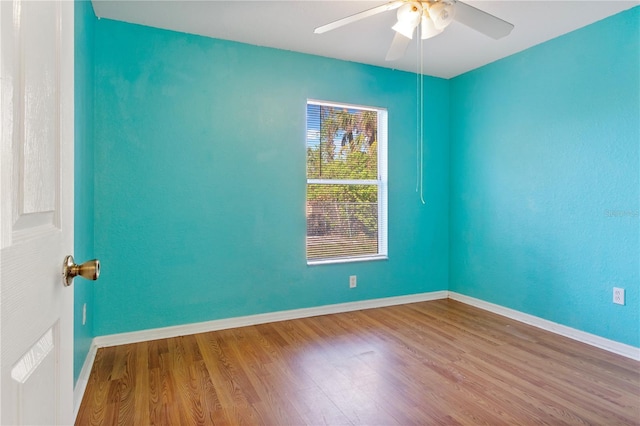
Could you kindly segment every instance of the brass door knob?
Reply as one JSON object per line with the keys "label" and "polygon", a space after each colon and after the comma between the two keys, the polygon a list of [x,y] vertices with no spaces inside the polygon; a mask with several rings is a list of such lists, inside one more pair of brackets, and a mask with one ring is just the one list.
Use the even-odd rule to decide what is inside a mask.
{"label": "brass door knob", "polygon": [[89,280],[98,280],[100,273],[100,262],[96,259],[87,261],[80,265],[75,264],[73,256],[70,255],[65,258],[63,265],[63,270],[62,274],[64,286],[70,286],[73,282],[74,277],[79,276]]}

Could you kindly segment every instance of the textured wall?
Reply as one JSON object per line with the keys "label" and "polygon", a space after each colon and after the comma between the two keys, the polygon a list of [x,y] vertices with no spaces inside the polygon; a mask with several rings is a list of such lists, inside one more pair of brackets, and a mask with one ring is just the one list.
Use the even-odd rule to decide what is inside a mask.
{"label": "textured wall", "polygon": [[[427,102],[426,206],[421,204],[415,191],[416,101],[416,75],[368,66],[160,30],[102,19],[96,25],[95,251],[103,263],[101,283],[95,287],[96,308],[95,333],[100,335],[275,311],[447,289],[448,281],[448,142],[449,81],[426,78]],[[307,266],[305,256],[305,108],[307,98],[376,106],[389,108],[389,260],[335,265]],[[348,275],[358,274],[358,289],[348,289]]]}
{"label": "textured wall", "polygon": [[[628,11],[451,80],[451,225],[450,289],[455,291],[631,345],[640,346],[639,184],[640,104],[639,7]],[[625,306],[612,305],[613,286],[626,288],[627,302]]]}
{"label": "textured wall", "polygon": [[[94,179],[93,158],[93,94],[94,84],[93,77],[94,65],[93,60],[94,24],[96,20],[90,1],[75,1],[75,63],[74,67],[75,83],[75,171],[74,185],[75,189],[75,206],[74,256],[79,263],[94,258],[94,203],[93,183]],[[74,283],[74,381],[77,380],[93,337],[92,322],[94,308],[93,303],[93,282],[77,279]],[[82,307],[85,302],[87,306],[88,316],[86,325],[82,325]]]}

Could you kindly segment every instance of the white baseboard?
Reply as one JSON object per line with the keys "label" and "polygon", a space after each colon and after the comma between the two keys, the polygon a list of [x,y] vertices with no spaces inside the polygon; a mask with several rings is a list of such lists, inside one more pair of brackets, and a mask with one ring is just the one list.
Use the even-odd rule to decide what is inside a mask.
{"label": "white baseboard", "polygon": [[511,319],[582,342],[632,359],[640,361],[640,348],[618,342],[579,330],[528,314],[458,293],[454,292],[448,292],[448,297],[452,299]]}
{"label": "white baseboard", "polygon": [[73,414],[74,422],[77,417],[79,410],[88,382],[98,349],[93,340],[86,357],[77,382],[74,388],[74,393],[73,397],[74,401],[74,410]]}
{"label": "white baseboard", "polygon": [[94,337],[94,345],[99,348],[140,342],[200,333],[273,322],[360,310],[448,298],[448,292],[444,290],[434,292],[367,300],[291,310],[209,321],[205,322],[160,328],[110,335]]}

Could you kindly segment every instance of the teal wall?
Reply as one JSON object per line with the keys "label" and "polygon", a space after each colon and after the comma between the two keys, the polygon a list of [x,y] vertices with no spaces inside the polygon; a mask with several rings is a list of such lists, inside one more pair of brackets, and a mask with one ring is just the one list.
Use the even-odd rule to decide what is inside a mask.
{"label": "teal wall", "polygon": [[[93,119],[94,61],[93,57],[94,27],[95,17],[91,3],[87,1],[76,1],[74,5],[75,23],[75,62],[74,67],[75,85],[74,89],[75,119],[75,174],[74,178],[75,196],[74,209],[75,213],[74,248],[74,256],[79,263],[94,258],[94,196],[93,135],[94,123]],[[74,381],[77,380],[90,346],[93,335],[92,323],[93,317],[93,282],[77,279],[74,282]],[[87,323],[82,325],[82,306],[87,303]]]}
{"label": "teal wall", "polygon": [[[639,184],[640,104],[640,7],[628,11],[451,80],[451,143],[450,290],[491,302],[630,345],[640,346]],[[612,305],[613,286],[626,288],[626,306]]]}
{"label": "teal wall", "polygon": [[[416,192],[416,80],[414,74],[139,26],[102,19],[95,24],[95,251],[103,266],[100,282],[95,285],[95,334],[102,335],[217,319],[360,300],[442,290],[448,287],[448,162],[449,81],[426,77],[427,130],[425,171],[426,205],[422,205]],[[305,257],[305,106],[308,98],[384,107],[389,111],[389,260],[307,267]],[[358,288],[349,290],[348,276],[358,274]]]}

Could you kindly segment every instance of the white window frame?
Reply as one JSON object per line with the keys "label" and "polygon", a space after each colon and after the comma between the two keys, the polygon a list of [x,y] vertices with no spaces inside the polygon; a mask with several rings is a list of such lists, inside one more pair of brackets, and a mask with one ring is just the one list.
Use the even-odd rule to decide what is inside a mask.
{"label": "white window frame", "polygon": [[[378,203],[377,207],[378,219],[378,254],[347,257],[339,257],[323,259],[307,259],[307,265],[319,265],[358,262],[388,259],[388,131],[388,112],[386,108],[359,105],[324,101],[312,99],[308,99],[305,105],[305,117],[308,104],[339,108],[356,109],[377,112],[377,153],[378,157],[377,161],[378,175],[377,180],[361,180],[315,179],[306,178],[306,185],[315,184],[377,185],[377,190]],[[308,121],[305,119],[305,133],[308,132]],[[306,154],[305,156],[305,176],[306,174]],[[305,193],[305,202],[309,200]],[[305,258],[307,245],[305,241]]]}

